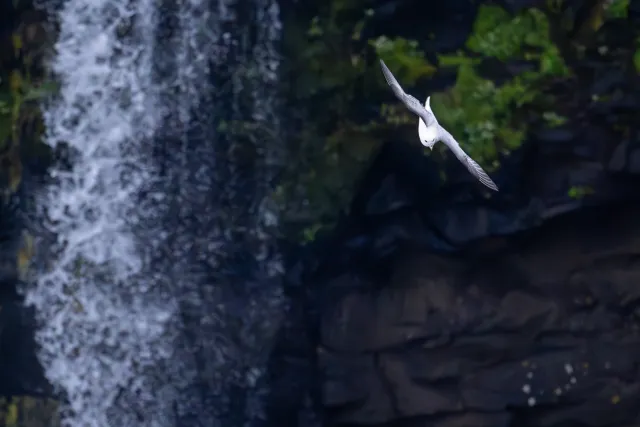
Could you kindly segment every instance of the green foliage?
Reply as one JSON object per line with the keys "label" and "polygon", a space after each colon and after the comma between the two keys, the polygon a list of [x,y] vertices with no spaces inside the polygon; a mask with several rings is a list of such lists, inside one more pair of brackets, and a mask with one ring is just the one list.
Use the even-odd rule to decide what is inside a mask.
{"label": "green foliage", "polygon": [[518,59],[535,60],[539,61],[540,73],[548,75],[564,76],[568,74],[568,70],[557,48],[549,38],[549,24],[546,15],[538,9],[528,9],[513,17],[497,6],[480,6],[473,33],[467,42],[467,47],[472,51],[480,54],[485,57],[493,57],[503,61]]}
{"label": "green foliage", "polygon": [[377,147],[380,141],[375,130],[379,123],[352,119],[353,106],[378,82],[370,78],[372,46],[366,41],[361,39],[361,30],[372,15],[372,10],[365,10],[358,20],[345,22],[345,14],[362,9],[358,2],[335,0],[317,16],[312,19],[307,28],[297,30],[293,26],[288,38],[289,48],[296,52],[291,56],[300,60],[293,64],[290,92],[297,103],[323,106],[310,117],[298,110],[291,112],[294,116],[299,113],[300,131],[291,139],[290,154],[295,160],[291,163],[286,177],[273,196],[283,208],[285,216],[289,222],[312,224],[300,232],[300,239],[309,240],[324,227],[329,226],[338,212],[346,210],[359,174],[366,166],[371,154]]}
{"label": "green foliage", "polygon": [[609,3],[605,10],[605,14],[606,18],[610,19],[623,18],[627,18],[630,0],[613,0],[607,3]]}
{"label": "green foliage", "polygon": [[[277,192],[284,205],[293,200],[303,200],[298,207],[289,210],[295,220],[310,225],[299,237],[311,241],[323,227],[329,225],[338,211],[346,209],[359,175],[385,135],[394,134],[397,139],[417,143],[416,117],[392,96],[381,74],[378,59],[383,58],[405,90],[422,100],[431,95],[431,105],[440,122],[447,127],[471,156],[489,170],[499,166],[498,159],[521,145],[532,123],[549,127],[561,126],[568,120],[558,112],[556,95],[546,90],[551,83],[574,78],[562,55],[573,58],[571,50],[584,51],[590,38],[564,41],[555,34],[567,30],[565,17],[560,15],[562,0],[548,0],[543,9],[529,8],[514,15],[495,5],[481,5],[470,36],[461,51],[439,55],[437,64],[429,63],[418,41],[384,35],[368,40],[363,39],[364,30],[373,14],[362,0],[331,0],[301,31],[288,31],[294,53],[290,56],[299,60],[292,73],[291,85],[296,103],[312,107],[314,113],[301,119],[303,124],[293,141],[292,153],[294,158],[289,177]],[[455,85],[439,93],[419,94],[416,89],[437,72],[450,70],[456,73]],[[626,17],[629,0],[614,0],[606,4],[596,20]],[[493,75],[508,75],[509,65],[516,63],[530,66],[504,81],[490,80]],[[578,188],[570,191],[571,196],[582,197],[589,191]],[[634,59],[636,68],[640,71],[640,41]],[[552,33],[560,45],[556,45],[551,38]],[[425,29],[424,38],[432,37]],[[436,145],[445,156],[447,151]]]}
{"label": "green foliage", "polygon": [[[320,102],[325,108],[318,117],[305,118],[303,129],[296,137],[291,151],[296,160],[291,167],[290,176],[276,193],[279,203],[286,205],[291,219],[303,222],[306,217],[311,225],[302,231],[300,236],[301,240],[310,240],[325,227],[330,225],[338,212],[346,211],[359,177],[380,144],[383,129],[416,121],[401,103],[375,105],[366,97],[377,90],[387,90],[387,86],[380,74],[378,58],[383,58],[405,85],[412,85],[420,79],[429,78],[437,69],[429,63],[416,41],[399,38],[380,37],[370,40],[362,40],[362,30],[374,13],[368,9],[351,25],[344,25],[342,12],[362,9],[357,0],[350,3],[338,2],[340,6],[331,5],[323,14],[312,19],[304,33],[304,42],[293,41],[302,59],[296,67],[293,93],[298,101],[315,104],[314,97],[327,96]],[[354,119],[354,105],[381,111],[378,115],[370,115],[369,119]],[[304,200],[297,206],[291,206],[293,200]]]}
{"label": "green foliage", "polygon": [[[356,22],[345,19],[346,14],[362,8],[359,0],[334,0],[302,30],[291,34],[289,41],[300,60],[294,67],[292,91],[298,102],[325,105],[325,110],[317,117],[307,118],[292,147],[295,160],[291,168],[289,177],[278,190],[277,197],[295,220],[312,224],[300,235],[303,240],[311,239],[341,210],[345,210],[351,197],[357,178],[380,143],[380,136],[386,128],[398,134],[415,132],[416,118],[398,101],[388,96],[389,103],[377,104],[378,114],[363,122],[352,119],[355,104],[367,108],[368,94],[388,90],[379,68],[378,58],[383,58],[408,92],[422,80],[430,78],[437,70],[437,66],[428,62],[417,41],[396,37],[380,36],[370,40],[362,40],[362,30],[374,12],[366,10]],[[445,92],[432,94],[432,106],[442,123],[447,126],[471,155],[489,168],[496,167],[499,154],[506,153],[519,146],[525,136],[527,123],[515,113],[536,101],[538,81],[547,76],[564,76],[569,73],[557,49],[548,38],[549,27],[544,14],[533,8],[513,17],[497,6],[481,6],[472,34],[467,43],[468,53],[459,52],[439,57],[439,67],[452,67],[457,69],[456,85]],[[536,71],[521,74],[500,86],[479,75],[478,68],[482,59],[493,58],[503,61],[522,59],[538,63]],[[304,200],[297,207],[290,206],[291,200]],[[326,96],[322,101],[311,101],[320,96]]]}
{"label": "green foliage", "polygon": [[480,77],[471,64],[459,65],[457,83],[450,91],[432,95],[432,107],[440,122],[450,129],[472,157],[481,161],[487,166],[497,166],[498,149],[506,153],[519,146],[524,137],[525,125],[513,121],[510,111],[532,101],[535,92],[529,89],[523,79],[518,77],[501,86],[497,86],[491,81]]}
{"label": "green foliage", "polygon": [[298,98],[305,98],[338,88],[342,89],[344,98],[339,100],[340,105],[352,95],[350,83],[362,76],[364,69],[364,65],[361,56],[363,52],[359,43],[359,33],[371,13],[366,13],[357,21],[346,26],[342,25],[343,15],[353,7],[347,1],[334,0],[330,2],[329,7],[320,15],[314,17],[305,29],[292,29],[288,40],[300,61],[294,68],[297,72],[294,84],[295,93]]}
{"label": "green foliage", "polygon": [[368,42],[374,49],[378,57],[382,58],[389,67],[394,70],[394,75],[406,85],[413,85],[420,78],[429,77],[436,72],[436,67],[428,63],[425,57],[424,52],[420,50],[417,41],[400,38],[389,39],[385,36],[381,36]]}
{"label": "green foliage", "polygon": [[[382,58],[405,88],[416,84],[421,78],[429,78],[437,71],[436,67],[428,62],[416,41],[397,37],[393,39],[383,36],[369,41],[369,45],[373,48],[377,58]],[[381,123],[393,126],[415,124],[416,119],[414,115],[408,111],[402,103],[396,101],[392,104],[382,104],[380,108],[380,115]],[[380,73],[378,62],[374,62],[372,72]],[[378,78],[378,83],[386,89],[387,85],[384,79]]]}
{"label": "green foliage", "polygon": [[[451,55],[441,55],[438,60],[441,66],[457,68],[458,74],[455,86],[449,90],[432,96],[432,107],[441,122],[449,128],[469,154],[489,169],[497,167],[498,154],[507,154],[520,145],[526,135],[527,121],[518,113],[536,102],[539,95],[538,85],[543,79],[556,76],[567,76],[569,72],[557,48],[549,38],[549,25],[545,15],[537,9],[528,9],[513,17],[497,6],[483,5],[479,9],[472,34],[467,42],[467,48],[476,55],[472,57],[461,52]],[[522,73],[500,85],[480,76],[477,70],[482,60],[492,58],[505,62],[516,59],[537,62],[537,70]]]}

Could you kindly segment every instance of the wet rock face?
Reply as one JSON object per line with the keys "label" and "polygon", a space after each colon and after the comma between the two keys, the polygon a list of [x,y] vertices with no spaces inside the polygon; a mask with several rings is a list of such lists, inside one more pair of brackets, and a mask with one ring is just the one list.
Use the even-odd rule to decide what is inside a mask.
{"label": "wet rock face", "polygon": [[639,205],[607,209],[588,210],[551,220],[529,236],[512,240],[508,250],[485,256],[467,255],[444,256],[417,250],[405,250],[388,259],[389,276],[383,280],[347,272],[325,282],[325,291],[334,295],[321,312],[321,344],[317,354],[322,380],[322,399],[331,425],[457,426],[496,426],[625,425],[640,421],[636,401],[640,388],[640,377],[636,360],[640,359],[639,310],[640,259],[636,253],[640,243]]}
{"label": "wet rock face", "polygon": [[3,299],[0,308],[0,367],[0,396],[17,396],[21,395],[42,396],[47,396],[51,395],[51,390],[43,375],[42,369],[36,357],[36,348],[33,335],[35,329],[30,311],[24,309],[21,301]]}

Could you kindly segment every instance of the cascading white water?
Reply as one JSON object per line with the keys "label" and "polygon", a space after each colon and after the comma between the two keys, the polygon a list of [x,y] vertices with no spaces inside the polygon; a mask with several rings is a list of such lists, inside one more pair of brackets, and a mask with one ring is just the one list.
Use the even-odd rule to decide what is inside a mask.
{"label": "cascading white water", "polygon": [[[274,48],[280,32],[277,3],[273,0],[253,0],[258,42],[249,43],[248,30],[232,26],[235,17],[233,0],[167,2],[172,11],[161,10],[161,0],[66,0],[56,12],[60,30],[51,69],[61,83],[60,96],[45,107],[46,142],[54,148],[65,147],[69,158],[51,169],[52,180],[39,200],[42,248],[47,245],[46,236],[56,236],[50,250],[40,257],[47,262],[25,294],[27,302],[35,307],[40,327],[36,338],[41,348],[39,356],[49,381],[69,401],[62,417],[67,426],[81,427],[170,426],[187,418],[197,425],[218,425],[218,416],[229,411],[229,397],[215,400],[231,386],[252,387],[262,370],[282,302],[279,286],[270,283],[241,292],[242,305],[228,295],[246,286],[241,282],[204,280],[197,266],[204,262],[215,270],[222,252],[232,253],[233,233],[245,233],[253,248],[247,252],[258,260],[267,277],[278,276],[280,267],[266,230],[274,225],[275,212],[266,208],[270,181],[280,153],[263,145],[255,150],[260,156],[255,193],[245,206],[256,206],[253,217],[243,223],[211,211],[217,198],[210,190],[222,179],[232,181],[236,174],[235,157],[215,156],[221,142],[205,123],[217,101],[207,94],[224,92],[208,83],[214,66],[223,66],[233,51],[240,61],[231,83],[234,118],[252,121],[260,131],[278,132],[273,107],[278,58]],[[176,140],[169,178],[159,178],[151,152],[158,137]],[[169,41],[160,37],[162,14],[171,14],[177,24]],[[246,85],[253,103],[248,118],[234,106]],[[189,131],[199,128],[202,139],[196,149],[189,149]],[[244,405],[247,418],[261,415],[250,395]],[[171,70],[157,71],[163,57],[171,62]],[[211,397],[201,397],[202,384],[207,384]],[[232,189],[225,200],[233,200],[241,194]],[[162,220],[178,218],[177,226]]]}
{"label": "cascading white water", "polygon": [[[41,326],[36,337],[41,348],[39,356],[47,378],[69,401],[64,420],[68,425],[104,427],[112,425],[135,425],[136,416],[117,409],[119,397],[134,389],[149,403],[143,372],[171,354],[171,341],[166,338],[166,324],[174,315],[177,306],[171,301],[162,301],[150,292],[144,276],[144,266],[131,230],[136,220],[136,196],[143,184],[150,179],[149,163],[145,161],[143,143],[149,143],[156,125],[150,53],[147,48],[155,14],[154,1],[71,0],[66,2],[59,13],[60,32],[51,68],[62,85],[59,99],[45,108],[46,140],[54,149],[66,144],[71,165],[55,165],[51,171],[52,182],[40,199],[43,225],[56,237],[46,271],[39,274],[35,286],[27,291],[26,302],[35,306]],[[166,414],[159,412],[146,425],[163,425]]]}

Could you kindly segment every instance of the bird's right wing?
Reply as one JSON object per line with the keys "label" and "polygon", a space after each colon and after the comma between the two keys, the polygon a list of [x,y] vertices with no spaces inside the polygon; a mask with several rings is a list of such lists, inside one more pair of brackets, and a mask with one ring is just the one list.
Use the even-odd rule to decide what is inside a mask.
{"label": "bird's right wing", "polygon": [[380,59],[381,68],[386,81],[391,88],[395,96],[405,104],[409,110],[423,119],[427,126],[429,126],[435,121],[435,117],[414,97],[406,93],[388,68],[382,59]]}
{"label": "bird's right wing", "polygon": [[454,154],[460,162],[464,164],[471,174],[475,176],[481,183],[495,191],[499,191],[497,186],[479,164],[466,154],[450,133],[440,125],[438,125],[440,132],[440,139]]}

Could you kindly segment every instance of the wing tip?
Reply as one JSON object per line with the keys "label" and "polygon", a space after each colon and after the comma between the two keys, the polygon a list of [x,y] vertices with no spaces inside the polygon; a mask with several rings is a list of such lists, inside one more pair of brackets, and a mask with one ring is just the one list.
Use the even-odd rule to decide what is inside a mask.
{"label": "wing tip", "polygon": [[489,188],[497,192],[499,191],[498,187],[495,183],[491,178],[487,176],[486,179],[487,180],[482,182]]}
{"label": "wing tip", "polygon": [[386,81],[390,86],[392,83],[390,80],[391,75],[390,77],[391,72],[390,71],[382,59],[379,59],[381,66],[382,71]]}
{"label": "wing tip", "polygon": [[499,192],[499,188],[498,187],[488,175],[483,177],[480,180],[482,184],[494,191]]}
{"label": "wing tip", "polygon": [[477,177],[480,181],[483,184],[494,191],[499,192],[498,186],[495,183],[489,176],[482,168],[479,164],[469,157],[467,157],[471,163],[477,174]]}

